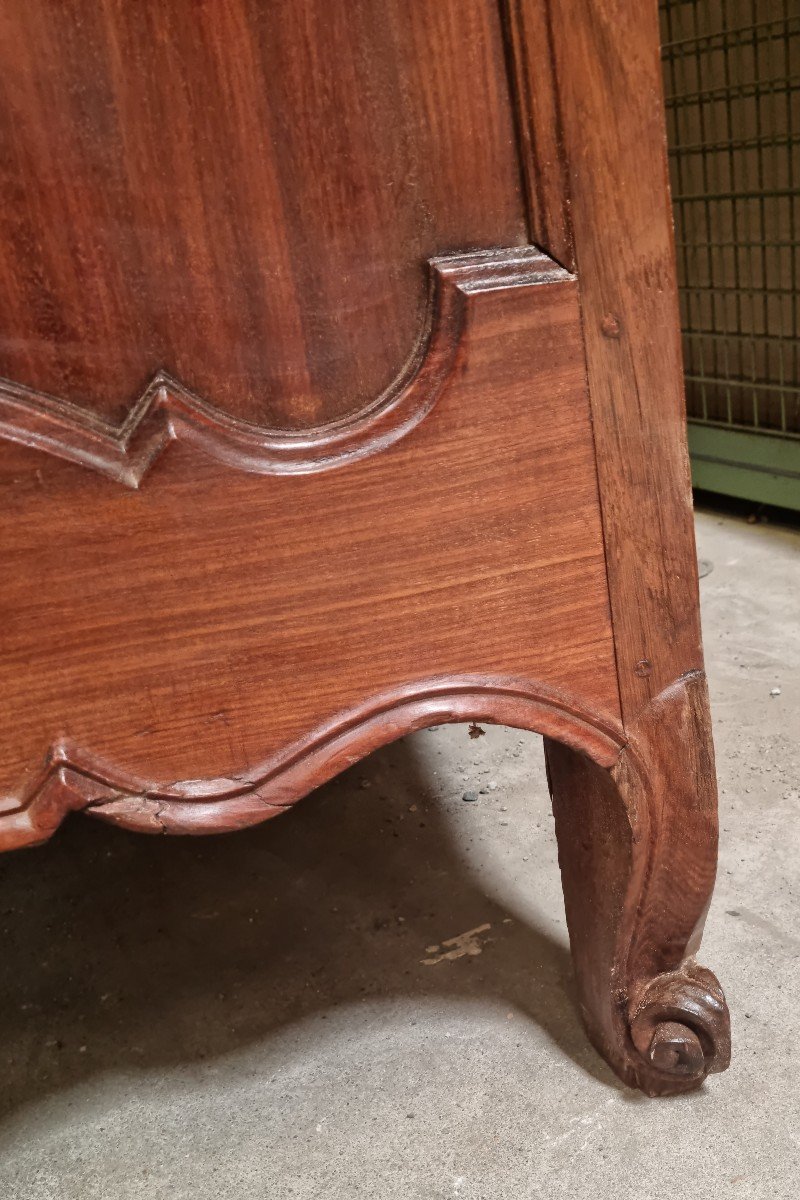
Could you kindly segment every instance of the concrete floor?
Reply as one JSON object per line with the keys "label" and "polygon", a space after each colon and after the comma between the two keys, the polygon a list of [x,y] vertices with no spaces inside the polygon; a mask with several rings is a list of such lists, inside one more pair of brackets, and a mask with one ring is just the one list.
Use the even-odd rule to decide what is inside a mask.
{"label": "concrete floor", "polygon": [[[242,834],[201,840],[146,839],[74,817],[47,847],[5,857],[0,865],[0,1013],[0,1196],[5,1200],[81,1200],[364,1197],[482,1200],[611,1196],[616,1200],[705,1196],[786,1200],[800,1196],[800,927],[800,533],[708,512],[698,516],[699,555],[714,566],[701,583],[722,795],[722,864],[702,955],[726,987],[734,1022],[734,1065],[692,1096],[654,1102],[624,1089],[586,1043],[573,1006],[559,879],[539,739],[497,728],[473,742],[463,726],[424,732],[387,748],[277,821]],[[475,953],[436,960],[466,943]],[[445,943],[471,930],[481,930],[453,948]],[[479,790],[478,802],[463,802],[465,790]]]}

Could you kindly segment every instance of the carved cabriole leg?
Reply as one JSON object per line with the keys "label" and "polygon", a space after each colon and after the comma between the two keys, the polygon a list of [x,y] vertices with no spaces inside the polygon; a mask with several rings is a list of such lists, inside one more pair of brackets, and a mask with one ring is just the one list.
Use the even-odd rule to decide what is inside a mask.
{"label": "carved cabriole leg", "polygon": [[614,766],[607,771],[576,751],[547,739],[545,744],[570,937],[584,1023],[596,1047],[626,1081],[652,1095],[677,1093],[697,1087],[709,1072],[724,1070],[730,1055],[729,1015],[716,977],[693,961],[715,877],[717,840],[716,788],[705,676],[694,671],[661,693],[639,716]]}

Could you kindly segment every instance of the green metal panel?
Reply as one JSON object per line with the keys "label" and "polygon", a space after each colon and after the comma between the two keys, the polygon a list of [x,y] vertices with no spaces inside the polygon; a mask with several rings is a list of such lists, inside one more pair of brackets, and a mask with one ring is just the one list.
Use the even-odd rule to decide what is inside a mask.
{"label": "green metal panel", "polygon": [[773,435],[690,422],[688,429],[693,485],[705,490],[800,511],[800,440]]}
{"label": "green metal panel", "polygon": [[693,477],[697,486],[757,501],[798,508],[798,464],[800,453],[800,0],[660,0],[667,121]]}

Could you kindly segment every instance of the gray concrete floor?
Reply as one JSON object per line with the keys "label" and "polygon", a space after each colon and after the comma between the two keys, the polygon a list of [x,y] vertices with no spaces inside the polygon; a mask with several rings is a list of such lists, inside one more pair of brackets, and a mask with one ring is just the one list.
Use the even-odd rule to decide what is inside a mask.
{"label": "gray concrete floor", "polygon": [[[714,568],[701,583],[722,795],[722,863],[702,956],[726,986],[734,1019],[733,1067],[692,1096],[654,1102],[624,1089],[586,1043],[573,1006],[560,887],[539,739],[498,728],[473,742],[463,726],[426,731],[387,748],[277,821],[242,834],[199,840],[141,838],[74,817],[47,847],[5,857],[0,865],[0,1065],[0,1198],[27,1200],[385,1197],[478,1200],[604,1196],[641,1199],[681,1196],[794,1198],[800,1194],[799,1008],[800,982],[800,533],[707,512],[698,517],[699,552]],[[466,945],[475,953],[435,960]],[[467,804],[461,795],[493,784]]]}

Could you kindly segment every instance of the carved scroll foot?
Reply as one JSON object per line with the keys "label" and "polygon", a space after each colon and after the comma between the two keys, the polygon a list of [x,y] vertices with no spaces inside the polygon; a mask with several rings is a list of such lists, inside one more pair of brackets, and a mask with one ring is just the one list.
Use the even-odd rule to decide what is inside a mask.
{"label": "carved scroll foot", "polygon": [[629,1016],[631,1040],[647,1066],[640,1075],[645,1089],[655,1094],[683,1090],[699,1085],[708,1074],[725,1070],[730,1062],[730,1019],[723,992],[713,973],[689,960],[677,971],[659,975],[648,984]]}
{"label": "carved scroll foot", "polygon": [[716,788],[704,676],[697,672],[677,682],[648,706],[636,723],[614,766],[608,771],[559,743],[545,741],[568,923],[583,1017],[593,1043],[626,1082],[654,1096],[682,1092],[698,1087],[709,1073],[726,1069],[730,1055],[729,1013],[716,976],[693,961],[715,877],[717,842]]}

